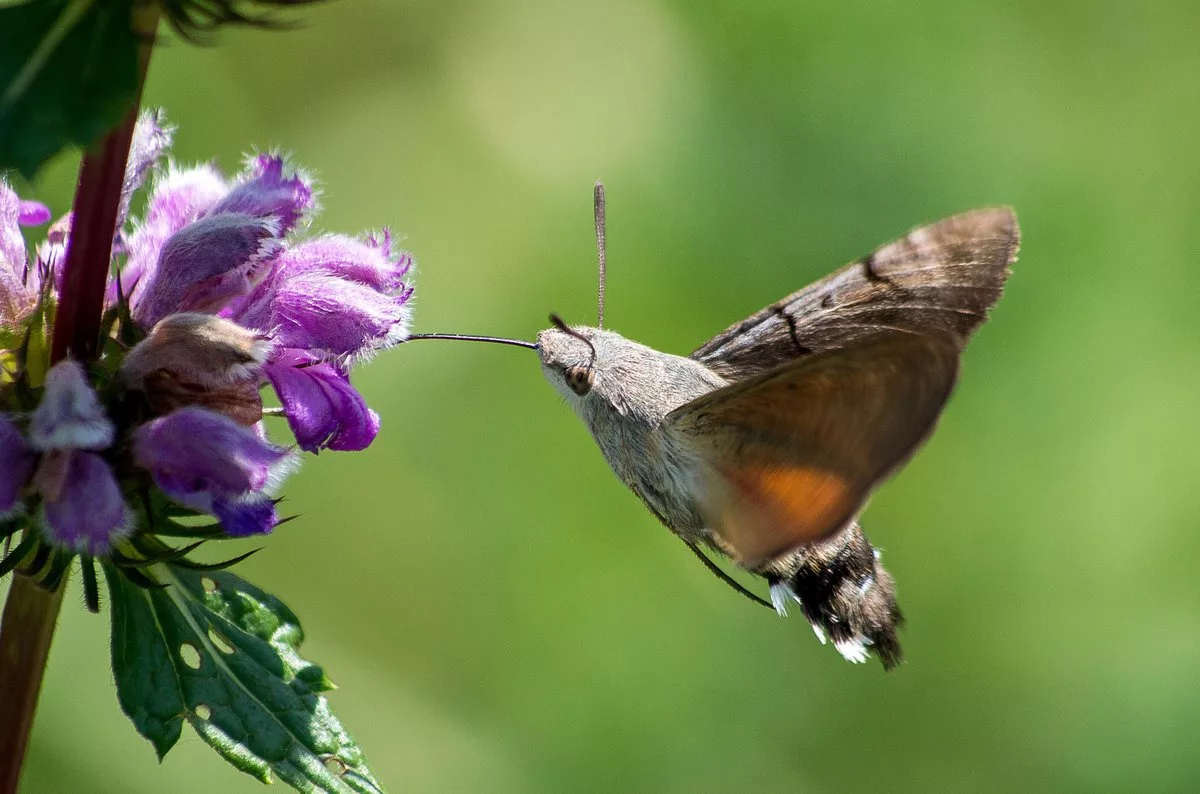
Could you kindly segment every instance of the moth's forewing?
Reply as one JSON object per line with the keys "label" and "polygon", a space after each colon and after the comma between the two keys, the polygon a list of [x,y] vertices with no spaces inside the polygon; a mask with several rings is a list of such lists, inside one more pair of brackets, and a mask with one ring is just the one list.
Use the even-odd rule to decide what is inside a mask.
{"label": "moth's forewing", "polygon": [[916,230],[728,328],[691,355],[731,381],[768,371],[799,357],[844,347],[864,337],[890,331],[947,335],[963,347],[1000,295],[1020,243],[1016,216],[1010,208],[987,208],[962,213]]}
{"label": "moth's forewing", "polygon": [[901,332],[877,333],[857,339],[845,348],[815,354],[700,397],[668,415],[665,430],[697,461],[698,505],[708,525],[736,554],[740,563],[750,568],[806,543],[818,541],[842,528],[860,511],[874,486],[909,457],[930,432],[952,389],[958,369],[957,342],[943,334],[927,336]]}

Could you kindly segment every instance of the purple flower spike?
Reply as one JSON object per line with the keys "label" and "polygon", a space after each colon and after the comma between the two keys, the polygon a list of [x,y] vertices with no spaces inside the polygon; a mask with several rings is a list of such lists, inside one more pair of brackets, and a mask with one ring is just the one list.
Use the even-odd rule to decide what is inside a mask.
{"label": "purple flower spike", "polygon": [[279,236],[284,236],[294,228],[306,211],[313,206],[314,196],[312,184],[299,175],[284,177],[284,161],[280,156],[263,154],[253,158],[239,184],[211,210],[211,214],[230,212],[241,213],[257,217],[275,217],[279,223]]}
{"label": "purple flower spike", "polygon": [[127,535],[131,527],[129,511],[122,498],[120,488],[110,466],[98,455],[86,452],[71,451],[52,453],[43,458],[43,467],[62,467],[61,474],[52,477],[59,487],[46,494],[43,508],[44,531],[47,537],[57,545],[73,550],[98,555],[107,553],[115,540]]}
{"label": "purple flower spike", "polygon": [[51,217],[51,210],[44,204],[30,200],[23,200],[19,202],[18,217],[18,221],[21,226],[34,226],[41,225],[49,221]]}
{"label": "purple flower spike", "polygon": [[380,423],[378,415],[367,407],[362,397],[351,385],[348,377],[327,363],[315,363],[309,366],[290,366],[286,361],[267,366],[267,373],[282,403],[289,424],[302,450],[315,453],[324,448],[343,451],[361,450],[370,445],[379,431]]}
{"label": "purple flower spike", "polygon": [[142,425],[135,433],[133,450],[136,463],[150,471],[156,484],[173,499],[185,505],[219,515],[218,508],[223,510],[232,504],[244,505],[258,501],[262,492],[289,456],[286,450],[275,446],[225,416],[195,407],[186,407]]}
{"label": "purple flower spike", "polygon": [[0,416],[0,520],[8,518],[20,510],[19,495],[32,473],[35,457],[21,433],[11,422]]}
{"label": "purple flower spike", "polygon": [[188,311],[215,312],[235,297],[248,293],[264,267],[279,251],[277,221],[236,213],[222,213],[209,216],[189,225],[171,237],[163,247],[155,272],[150,276],[133,311],[134,318],[143,328],[149,328],[169,314]]}
{"label": "purple flower spike", "polygon": [[47,373],[44,394],[32,417],[29,436],[33,447],[39,451],[75,449],[104,450],[113,443],[115,430],[88,381],[81,365],[71,360],[63,360],[53,366]]}

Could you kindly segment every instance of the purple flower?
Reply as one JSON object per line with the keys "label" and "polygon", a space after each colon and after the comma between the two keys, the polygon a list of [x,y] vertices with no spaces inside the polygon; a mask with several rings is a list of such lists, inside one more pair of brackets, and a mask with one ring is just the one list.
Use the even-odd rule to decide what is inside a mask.
{"label": "purple flower", "polygon": [[122,497],[120,487],[109,465],[98,454],[73,450],[51,452],[43,457],[34,481],[44,496],[43,515],[43,528],[45,536],[56,545],[76,551],[99,555],[107,553],[115,541],[129,534],[131,527],[130,515]]}
{"label": "purple flower", "polygon": [[229,189],[224,179],[215,168],[206,165],[180,171],[173,167],[157,179],[143,218],[134,224],[133,230],[126,240],[127,260],[117,279],[110,281],[106,297],[109,304],[115,304],[118,297],[118,286],[133,307],[137,305],[148,279],[157,267],[159,256],[165,243],[172,235],[196,219],[225,195]]}
{"label": "purple flower", "polygon": [[53,366],[46,375],[46,385],[43,397],[33,415],[30,427],[30,439],[34,448],[41,451],[72,449],[103,450],[112,445],[115,431],[95,393],[91,388],[82,367],[76,361],[64,360]]}
{"label": "purple flower", "polygon": [[311,179],[300,175],[284,176],[284,160],[277,155],[261,154],[250,159],[246,171],[237,185],[219,202],[210,210],[211,214],[240,213],[262,218],[276,218],[279,223],[278,234],[283,236],[289,233],[313,206],[315,197]]}
{"label": "purple flower", "polygon": [[[161,493],[188,509],[214,515],[229,536],[269,533],[279,522],[269,492],[298,457],[295,451],[270,443],[262,426],[262,387],[270,381],[301,449],[363,450],[377,437],[380,419],[350,383],[350,365],[407,336],[411,310],[411,257],[393,249],[389,232],[358,239],[330,234],[299,242],[291,235],[306,224],[317,203],[312,180],[273,153],[249,157],[240,175],[229,180],[210,164],[185,169],[170,165],[157,174],[143,214],[126,224],[133,196],[169,150],[173,133],[159,111],[140,115],[125,170],[111,255],[118,274],[107,286],[106,305],[129,310],[118,315],[121,337],[137,342],[131,349],[106,343],[88,369],[68,359],[45,371],[47,350],[38,336],[28,355],[14,355],[44,298],[54,301],[71,232],[70,212],[53,222],[32,259],[20,226],[45,224],[53,217],[46,206],[22,199],[0,180],[0,348],[8,352],[8,385],[0,382],[0,520],[20,515],[25,494],[38,505],[38,542],[72,552],[104,556],[133,531],[154,533],[154,516],[139,529],[123,495],[146,489],[145,469]],[[42,392],[31,414],[5,414],[7,410],[27,411],[27,399]],[[88,380],[92,374],[107,386],[99,395]],[[120,406],[111,418],[104,398]]]}
{"label": "purple flower", "polygon": [[183,228],[170,237],[161,249],[157,265],[146,279],[146,284],[139,300],[133,304],[133,318],[142,327],[151,327],[170,313],[191,311],[216,312],[232,299],[248,293],[266,265],[280,250],[277,222],[269,218],[258,218],[240,213],[221,213],[207,216]]}
{"label": "purple flower", "polygon": [[411,259],[407,254],[391,255],[389,234],[385,231],[382,243],[371,238],[364,242],[335,234],[304,242],[281,253],[271,274],[246,302],[230,311],[230,316],[243,324],[269,333],[281,347],[302,350],[319,359],[352,359],[366,355],[402,340],[406,336],[412,309],[407,305],[413,290],[402,279],[411,270]]}
{"label": "purple flower", "polygon": [[29,480],[36,458],[18,428],[0,414],[0,521],[10,517],[21,509],[19,500],[21,491]]}
{"label": "purple flower", "polygon": [[359,240],[331,234],[291,245],[283,238],[314,204],[314,189],[303,176],[286,176],[281,157],[259,154],[236,184],[227,186],[211,168],[178,173],[157,184],[145,219],[129,238],[130,260],[121,278],[136,322],[145,329],[178,312],[214,312],[259,334],[273,346],[264,371],[277,390],[302,449],[363,449],[378,433],[379,421],[349,383],[348,365],[406,337],[411,313],[410,255],[393,251],[389,232]]}
{"label": "purple flower", "polygon": [[150,472],[157,486],[174,500],[189,507],[216,515],[230,535],[260,534],[270,531],[277,522],[273,504],[263,491],[279,475],[289,458],[288,452],[267,442],[252,431],[219,414],[195,407],[186,407],[146,423],[135,431],[133,449],[135,461]]}
{"label": "purple flower", "polygon": [[361,395],[351,386],[348,376],[329,363],[317,362],[305,363],[303,356],[292,352],[285,357],[267,366],[266,372],[283,405],[286,417],[301,449],[315,453],[322,448],[345,451],[364,450],[374,439],[380,427],[378,415],[367,407]]}
{"label": "purple flower", "polygon": [[130,532],[129,512],[122,497],[120,487],[109,464],[95,452],[112,446],[115,431],[80,365],[66,359],[53,366],[47,374],[43,396],[31,419],[29,434],[32,448],[43,453],[33,476],[33,483],[43,499],[42,521],[46,538],[59,547],[95,554],[106,553],[114,541]]}
{"label": "purple flower", "polygon": [[[120,276],[120,289],[128,298],[138,324],[147,328],[174,311],[217,308],[249,291],[262,266],[278,252],[282,238],[293,229],[314,203],[313,188],[300,176],[284,178],[282,157],[262,154],[251,161],[237,183],[229,185],[211,165],[170,173],[155,185],[145,218],[135,224],[128,243],[129,259]],[[116,301],[117,287],[115,283],[109,289],[109,302]]]}

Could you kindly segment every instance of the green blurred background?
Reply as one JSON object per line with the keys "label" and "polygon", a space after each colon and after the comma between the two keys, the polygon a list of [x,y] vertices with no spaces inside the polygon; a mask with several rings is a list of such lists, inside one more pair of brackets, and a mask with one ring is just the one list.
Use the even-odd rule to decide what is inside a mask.
{"label": "green blurred background", "polygon": [[[418,257],[417,329],[533,336],[551,309],[588,323],[596,310],[590,186],[600,176],[609,190],[609,322],[619,332],[680,354],[736,320],[919,223],[977,205],[1011,203],[1022,217],[1024,247],[1005,297],[968,352],[960,387],[930,445],[872,501],[864,523],[899,582],[908,662],[896,673],[846,664],[796,617],[781,621],[718,583],[611,475],[584,429],[543,381],[532,354],[503,348],[422,342],[383,353],[355,381],[384,419],[382,435],[367,452],[310,458],[285,491],[300,520],[287,525],[240,572],[284,598],[306,621],[306,650],[340,685],[331,702],[391,791],[1182,790],[1200,785],[1200,610],[1195,563],[1200,556],[1197,424],[1200,189],[1200,7],[1185,4],[788,2],[379,0],[304,8],[297,32],[228,32],[210,49],[170,40],[156,50],[145,97],[178,124],[176,156],[186,162],[214,157],[231,171],[250,147],[284,146],[325,185],[318,230],[354,231],[391,223]],[[226,766],[189,730],[162,766],[119,711],[110,680],[106,619],[87,616],[72,592],[56,639],[25,780],[26,792],[259,792],[260,785]],[[64,155],[35,184],[35,194],[64,210],[77,160]]]}

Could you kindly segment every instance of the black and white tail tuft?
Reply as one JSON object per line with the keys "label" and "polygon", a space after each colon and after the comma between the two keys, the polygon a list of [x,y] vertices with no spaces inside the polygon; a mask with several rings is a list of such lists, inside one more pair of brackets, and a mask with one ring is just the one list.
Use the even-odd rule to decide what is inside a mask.
{"label": "black and white tail tuft", "polygon": [[894,580],[879,561],[879,554],[870,544],[858,523],[854,522],[831,538],[775,560],[764,573],[771,586],[771,601],[782,615],[789,600],[795,600],[823,643],[829,638],[845,659],[857,663],[865,662],[870,653],[877,654],[886,670],[898,665],[903,657],[896,630],[904,621],[896,602]]}

